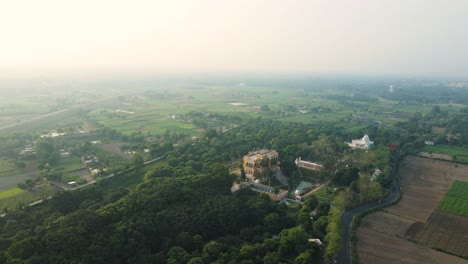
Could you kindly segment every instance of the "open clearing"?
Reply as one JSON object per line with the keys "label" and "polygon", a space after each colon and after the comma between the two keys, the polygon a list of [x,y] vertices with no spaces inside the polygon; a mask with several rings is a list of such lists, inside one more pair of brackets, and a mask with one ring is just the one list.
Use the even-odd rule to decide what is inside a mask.
{"label": "open clearing", "polygon": [[408,156],[400,164],[397,175],[399,177],[402,197],[399,203],[383,210],[364,217],[358,230],[357,250],[360,263],[468,263],[468,260],[454,256],[435,250],[439,249],[460,256],[468,256],[468,218],[438,211],[436,210],[442,198],[449,188],[454,180],[468,180],[468,166],[442,161],[412,156]]}

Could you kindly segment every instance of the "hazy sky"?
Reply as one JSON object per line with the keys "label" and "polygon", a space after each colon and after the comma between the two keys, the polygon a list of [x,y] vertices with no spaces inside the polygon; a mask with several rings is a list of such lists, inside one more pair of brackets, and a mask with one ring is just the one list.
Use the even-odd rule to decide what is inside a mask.
{"label": "hazy sky", "polygon": [[122,71],[197,72],[278,72],[431,75],[453,75],[468,76],[468,0],[423,0],[419,1],[407,0],[326,0],[322,1],[306,0],[147,0],[0,0],[0,72],[65,70],[70,71]]}

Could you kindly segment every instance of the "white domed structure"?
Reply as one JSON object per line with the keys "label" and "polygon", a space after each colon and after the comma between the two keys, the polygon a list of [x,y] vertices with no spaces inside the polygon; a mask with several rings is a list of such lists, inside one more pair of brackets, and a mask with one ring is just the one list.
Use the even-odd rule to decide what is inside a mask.
{"label": "white domed structure", "polygon": [[352,148],[369,149],[373,147],[374,146],[374,142],[370,140],[369,136],[366,134],[365,134],[362,139],[356,139],[351,141],[353,142],[349,143],[348,142],[348,146]]}

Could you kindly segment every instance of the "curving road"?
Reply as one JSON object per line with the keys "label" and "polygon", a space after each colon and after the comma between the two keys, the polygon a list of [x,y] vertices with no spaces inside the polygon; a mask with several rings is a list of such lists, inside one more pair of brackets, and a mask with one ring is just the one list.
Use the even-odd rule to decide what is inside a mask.
{"label": "curving road", "polygon": [[389,205],[394,202],[399,198],[400,194],[400,190],[396,179],[397,175],[395,175],[391,187],[390,192],[383,200],[379,201],[375,201],[367,203],[361,206],[348,211],[343,214],[341,222],[342,234],[343,246],[339,254],[337,259],[337,263],[344,264],[348,264],[352,263],[351,250],[351,240],[350,242],[351,234],[351,226],[354,218],[358,215],[366,211],[374,209],[380,207],[384,207]]}

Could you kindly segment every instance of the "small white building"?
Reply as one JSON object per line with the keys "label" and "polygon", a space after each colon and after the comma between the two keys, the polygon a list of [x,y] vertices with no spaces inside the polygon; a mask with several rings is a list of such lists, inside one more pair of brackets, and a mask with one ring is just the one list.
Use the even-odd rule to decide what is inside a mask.
{"label": "small white building", "polygon": [[435,143],[436,142],[430,141],[425,141],[425,145],[434,145]]}
{"label": "small white building", "polygon": [[358,139],[352,140],[352,142],[351,143],[347,143],[349,147],[354,148],[365,149],[369,149],[373,147],[374,145],[374,141],[371,141],[368,135],[366,133],[362,139]]}

